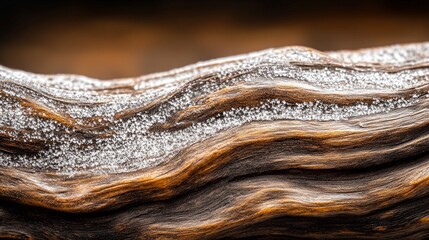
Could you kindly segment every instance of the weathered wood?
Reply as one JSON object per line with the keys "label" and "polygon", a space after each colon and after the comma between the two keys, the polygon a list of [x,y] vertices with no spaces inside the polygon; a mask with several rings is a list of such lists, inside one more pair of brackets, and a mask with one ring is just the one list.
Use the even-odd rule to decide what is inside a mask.
{"label": "weathered wood", "polygon": [[110,239],[150,239],[299,238],[394,238],[423,239],[429,236],[429,156],[429,43],[422,43],[363,50],[323,53],[312,49],[297,47],[270,50],[200,63],[183,68],[133,79],[102,81],[69,75],[37,75],[1,67],[0,73],[0,237],[22,239],[80,239],[87,238]]}

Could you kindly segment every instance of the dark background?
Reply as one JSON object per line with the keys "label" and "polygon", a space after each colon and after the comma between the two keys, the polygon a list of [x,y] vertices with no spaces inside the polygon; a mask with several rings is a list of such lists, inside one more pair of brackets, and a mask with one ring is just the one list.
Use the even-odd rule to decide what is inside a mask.
{"label": "dark background", "polygon": [[409,42],[429,41],[429,1],[383,1],[377,0],[325,1],[317,0],[274,1],[270,0],[256,1],[213,0],[207,1],[179,1],[169,0],[147,1],[39,1],[8,0],[0,2],[0,65],[40,73],[76,73],[104,79],[135,76],[170,69],[203,60],[248,52],[273,47],[292,45],[303,45],[322,50],[351,49]]}

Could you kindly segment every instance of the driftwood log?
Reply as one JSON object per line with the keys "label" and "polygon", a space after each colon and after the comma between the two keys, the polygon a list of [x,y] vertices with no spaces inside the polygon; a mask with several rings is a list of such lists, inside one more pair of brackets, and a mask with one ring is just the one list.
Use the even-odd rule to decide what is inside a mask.
{"label": "driftwood log", "polygon": [[323,52],[301,47],[274,49],[199,63],[171,71],[130,79],[102,81],[75,75],[41,75],[0,67],[0,237],[10,239],[224,239],[237,238],[262,239],[341,238],[390,239],[395,238],[420,239],[429,238],[429,42],[353,51]]}

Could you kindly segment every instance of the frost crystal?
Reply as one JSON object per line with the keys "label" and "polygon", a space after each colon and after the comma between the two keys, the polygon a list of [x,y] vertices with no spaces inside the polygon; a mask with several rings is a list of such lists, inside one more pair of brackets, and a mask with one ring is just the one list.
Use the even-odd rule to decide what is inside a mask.
{"label": "frost crystal", "polygon": [[[21,139],[25,142],[44,140],[48,147],[35,154],[12,154],[0,150],[0,166],[26,169],[34,171],[53,171],[68,175],[90,173],[95,174],[129,172],[157,165],[170,159],[180,150],[210,137],[219,132],[251,122],[280,120],[329,121],[345,120],[353,117],[387,112],[399,108],[410,107],[426,97],[426,93],[415,94],[410,98],[373,99],[372,103],[357,102],[347,106],[340,106],[315,99],[309,102],[293,103],[277,99],[266,99],[257,106],[232,108],[201,122],[196,121],[187,127],[170,131],[149,131],[152,126],[163,123],[176,112],[196,104],[194,99],[238,84],[267,83],[294,83],[311,88],[327,90],[342,94],[356,93],[360,91],[385,92],[407,89],[427,84],[429,80],[429,69],[425,67],[410,69],[405,66],[427,64],[429,60],[429,43],[419,44],[365,50],[322,53],[310,49],[295,47],[269,50],[199,63],[167,72],[148,75],[140,78],[103,81],[75,75],[39,75],[0,67],[0,135],[5,134],[15,139]],[[86,126],[84,136],[81,130],[54,119],[47,120],[42,114],[35,114],[23,101],[29,101],[75,121],[75,125]],[[161,101],[155,111],[141,111],[123,119],[114,117],[119,113],[148,106],[157,101]],[[198,78],[212,76],[210,80],[198,84]],[[84,137],[91,134],[104,137]],[[386,69],[377,68],[381,63]],[[107,127],[96,128],[101,124]],[[396,71],[389,71],[394,68],[400,69]]]}

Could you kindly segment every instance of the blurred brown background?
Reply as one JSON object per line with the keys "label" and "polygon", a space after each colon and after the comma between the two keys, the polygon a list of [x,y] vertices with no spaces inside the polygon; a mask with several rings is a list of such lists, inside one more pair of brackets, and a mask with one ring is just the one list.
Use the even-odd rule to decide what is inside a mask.
{"label": "blurred brown background", "polygon": [[203,60],[269,48],[291,45],[303,45],[322,50],[350,49],[398,43],[429,41],[429,1],[381,1],[377,0],[325,1],[298,0],[294,1],[252,1],[215,0],[207,1],[178,1],[170,0],[148,1],[72,1],[68,2],[52,1],[7,0],[1,2],[0,25],[0,64],[10,67],[40,73],[76,73],[104,79],[136,76],[153,72],[166,70]]}

